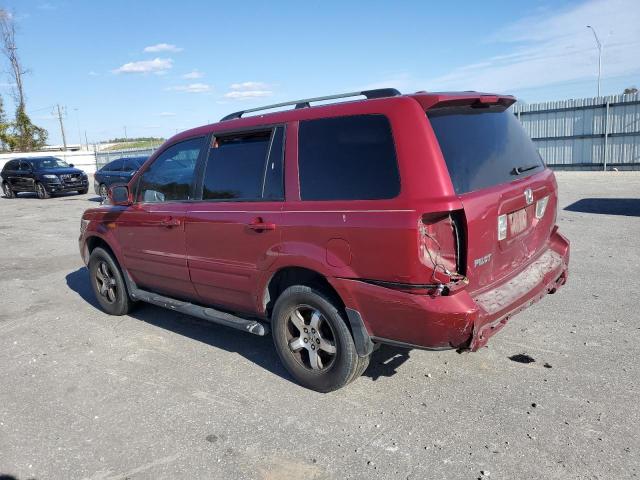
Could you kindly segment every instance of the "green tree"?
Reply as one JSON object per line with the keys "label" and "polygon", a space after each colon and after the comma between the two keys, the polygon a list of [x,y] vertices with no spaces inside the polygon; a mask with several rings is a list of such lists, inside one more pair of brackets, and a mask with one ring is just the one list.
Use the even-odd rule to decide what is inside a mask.
{"label": "green tree", "polygon": [[8,133],[6,141],[12,151],[30,151],[37,150],[45,146],[48,135],[46,130],[33,124],[22,106],[18,106],[14,121],[9,124]]}
{"label": "green tree", "polygon": [[[14,16],[5,9],[0,8],[0,54],[4,55],[8,62],[10,67],[9,73],[14,85],[14,96],[17,107],[14,121],[8,124],[5,119],[0,119],[0,142],[8,146],[11,150],[24,151],[39,149],[46,144],[47,136],[46,130],[33,124],[26,112],[26,98],[24,92],[23,75],[27,72],[23,68],[18,55],[18,50],[15,39],[15,29]],[[7,125],[3,130],[2,125]]]}

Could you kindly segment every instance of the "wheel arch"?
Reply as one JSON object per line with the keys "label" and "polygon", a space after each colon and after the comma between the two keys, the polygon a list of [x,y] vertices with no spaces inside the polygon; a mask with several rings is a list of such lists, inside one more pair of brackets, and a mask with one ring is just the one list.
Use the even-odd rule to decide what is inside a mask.
{"label": "wheel arch", "polygon": [[278,297],[289,287],[295,285],[305,285],[317,289],[331,300],[342,314],[346,324],[354,340],[357,352],[360,357],[368,356],[373,350],[373,343],[359,311],[348,307],[338,291],[326,276],[315,270],[305,267],[291,265],[280,268],[274,272],[265,286],[262,298],[262,310],[268,319],[271,315],[272,309]]}
{"label": "wheel arch", "polygon": [[270,316],[274,304],[278,297],[289,287],[295,285],[304,285],[315,288],[328,296],[337,303],[337,305],[344,313],[345,304],[338,292],[329,281],[326,276],[313,269],[294,265],[290,265],[281,267],[271,275],[264,289],[261,301],[261,306],[267,317]]}

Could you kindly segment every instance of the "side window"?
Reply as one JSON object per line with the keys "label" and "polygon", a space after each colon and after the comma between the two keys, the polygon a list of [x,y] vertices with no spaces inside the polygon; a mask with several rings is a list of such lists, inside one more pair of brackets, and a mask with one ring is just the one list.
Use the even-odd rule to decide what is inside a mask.
{"label": "side window", "polygon": [[119,159],[113,161],[104,166],[103,169],[106,172],[116,172],[121,170],[122,166],[122,161],[123,160]]}
{"label": "side window", "polygon": [[278,127],[267,131],[228,135],[215,138],[210,149],[204,175],[202,200],[231,200],[246,201],[266,199],[274,200],[283,198],[282,174],[283,127]]}
{"label": "side window", "polygon": [[29,163],[25,161],[21,161],[19,165],[19,170],[22,172],[27,172],[31,171],[31,167]]}
{"label": "side window", "polygon": [[133,159],[124,159],[123,162],[122,172],[131,172],[136,171],[139,167],[140,164],[135,160]]}
{"label": "side window", "polygon": [[205,137],[200,137],[181,142],[171,146],[159,155],[144,173],[140,179],[137,196],[138,202],[162,202],[187,200],[192,199],[192,185],[194,180],[196,163],[205,141]]}
{"label": "side window", "polygon": [[265,176],[262,191],[262,196],[264,200],[284,200],[284,177],[283,173],[284,151],[284,127],[280,126],[275,129],[273,134],[267,163],[265,167]]}
{"label": "side window", "polygon": [[343,200],[390,199],[398,195],[400,190],[400,180],[394,144],[388,119],[382,115],[360,115],[354,116],[320,119],[301,122],[299,130],[299,174],[301,200]]}

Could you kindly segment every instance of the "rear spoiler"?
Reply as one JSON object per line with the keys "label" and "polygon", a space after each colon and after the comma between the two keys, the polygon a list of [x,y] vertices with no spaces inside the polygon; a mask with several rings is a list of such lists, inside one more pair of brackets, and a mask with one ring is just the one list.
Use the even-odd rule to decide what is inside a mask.
{"label": "rear spoiler", "polygon": [[517,102],[515,97],[508,95],[489,94],[469,91],[471,92],[438,93],[418,92],[411,96],[426,110],[434,108],[465,106],[501,106],[505,109]]}

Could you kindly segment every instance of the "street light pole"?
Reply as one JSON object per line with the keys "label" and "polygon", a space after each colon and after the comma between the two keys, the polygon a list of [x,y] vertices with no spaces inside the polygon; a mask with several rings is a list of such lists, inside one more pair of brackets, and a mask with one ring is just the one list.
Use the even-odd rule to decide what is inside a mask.
{"label": "street light pole", "polygon": [[598,68],[597,91],[597,96],[600,97],[600,88],[601,76],[602,54],[602,45],[595,30],[592,26],[588,25],[587,24],[587,28],[591,29],[595,39],[597,45],[598,51]]}

